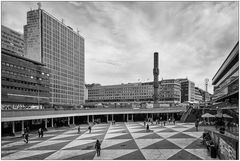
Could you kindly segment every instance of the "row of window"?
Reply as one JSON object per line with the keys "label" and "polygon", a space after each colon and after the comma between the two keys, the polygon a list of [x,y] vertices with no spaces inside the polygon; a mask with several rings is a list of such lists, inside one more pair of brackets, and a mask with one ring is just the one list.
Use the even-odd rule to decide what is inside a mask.
{"label": "row of window", "polygon": [[39,90],[26,88],[12,86],[2,85],[2,88],[6,89],[10,90],[8,89],[15,90],[24,91],[28,92],[41,93],[49,93],[49,91],[45,91],[44,89],[44,91],[40,89]]}
{"label": "row of window", "polygon": [[19,80],[8,78],[2,77],[2,81],[6,81],[11,82],[23,84],[35,86],[39,86],[48,88],[50,86],[47,84],[39,84],[31,82],[23,81],[24,80]]}
{"label": "row of window", "polygon": [[21,70],[25,70],[31,73],[37,73],[43,75],[49,76],[49,74],[47,73],[45,73],[41,71],[37,71],[32,69],[17,65],[5,62],[2,62],[2,65],[5,66],[18,69]]}

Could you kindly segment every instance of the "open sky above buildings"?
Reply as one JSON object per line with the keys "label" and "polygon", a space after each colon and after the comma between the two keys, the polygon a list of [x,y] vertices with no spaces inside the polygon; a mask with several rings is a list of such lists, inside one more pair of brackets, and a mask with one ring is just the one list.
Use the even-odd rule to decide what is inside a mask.
{"label": "open sky above buildings", "polygon": [[[85,39],[85,77],[86,83],[99,83],[104,85],[151,81],[153,80],[153,54],[155,51],[159,52],[159,66],[160,72],[159,79],[164,79],[187,78],[195,82],[195,85],[204,89],[204,79],[209,78],[209,93],[213,91],[211,84],[211,80],[238,40],[238,2],[134,2],[45,2],[41,2],[43,9],[61,21],[63,18],[65,24],[72,27],[76,32],[77,28]],[[37,9],[37,2],[2,2],[2,24],[23,34],[23,27],[26,23],[26,13],[31,9]]]}

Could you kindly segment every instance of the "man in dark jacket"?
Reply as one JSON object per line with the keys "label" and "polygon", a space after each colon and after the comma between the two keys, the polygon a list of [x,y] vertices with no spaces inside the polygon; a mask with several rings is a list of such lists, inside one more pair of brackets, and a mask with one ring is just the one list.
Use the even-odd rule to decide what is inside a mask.
{"label": "man in dark jacket", "polygon": [[100,140],[97,140],[95,145],[96,153],[97,151],[97,156],[100,156],[101,144],[99,141]]}

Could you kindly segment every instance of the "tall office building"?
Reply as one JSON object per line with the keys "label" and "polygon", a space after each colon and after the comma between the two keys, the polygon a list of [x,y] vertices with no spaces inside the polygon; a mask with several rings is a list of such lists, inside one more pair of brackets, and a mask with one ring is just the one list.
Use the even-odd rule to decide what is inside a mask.
{"label": "tall office building", "polygon": [[27,12],[27,25],[24,26],[24,33],[25,49],[26,57],[42,63],[46,65],[50,70],[51,75],[50,80],[50,89],[51,97],[50,102],[53,106],[57,105],[64,106],[74,106],[82,104],[84,101],[84,38],[80,36],[78,32],[74,32],[71,27],[67,26],[45,11],[41,9],[40,4],[38,9]]}
{"label": "tall office building", "polygon": [[195,83],[191,81],[186,78],[187,79],[178,79],[176,80],[180,81],[181,85],[181,103],[186,102],[186,101],[189,102],[194,102],[195,100]]}
{"label": "tall office building", "polygon": [[2,25],[1,28],[1,49],[5,51],[6,52],[20,56],[23,56],[24,54],[24,44],[23,35],[9,28]]}

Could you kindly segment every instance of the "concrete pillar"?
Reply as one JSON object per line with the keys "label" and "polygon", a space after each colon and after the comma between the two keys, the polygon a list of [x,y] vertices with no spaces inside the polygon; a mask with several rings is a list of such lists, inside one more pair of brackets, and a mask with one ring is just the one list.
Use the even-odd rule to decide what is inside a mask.
{"label": "concrete pillar", "polygon": [[68,126],[70,126],[70,117],[68,117]]}
{"label": "concrete pillar", "polygon": [[75,117],[73,115],[73,125],[75,125]]}
{"label": "concrete pillar", "polygon": [[147,119],[149,117],[147,112]]}
{"label": "concrete pillar", "polygon": [[133,113],[132,115],[132,122],[133,120]]}
{"label": "concrete pillar", "polygon": [[123,122],[125,122],[125,114],[123,114]]}
{"label": "concrete pillar", "polygon": [[112,113],[112,122],[114,119],[114,115]]}
{"label": "concrete pillar", "polygon": [[174,113],[172,113],[172,118],[174,118]]}
{"label": "concrete pillar", "polygon": [[54,127],[54,120],[55,119],[51,118],[51,127]]}
{"label": "concrete pillar", "polygon": [[153,120],[153,112],[151,115],[151,116]]}
{"label": "concrete pillar", "polygon": [[47,129],[47,119],[45,119],[45,129]]}
{"label": "concrete pillar", "polygon": [[24,119],[22,122],[22,132],[24,132]]}
{"label": "concrete pillar", "polygon": [[92,122],[94,122],[94,115],[92,115]]}
{"label": "concrete pillar", "polygon": [[169,114],[167,112],[167,122],[169,118]]}
{"label": "concrete pillar", "polygon": [[12,132],[15,136],[15,122],[13,120],[12,125]]}
{"label": "concrete pillar", "polygon": [[109,120],[109,116],[107,114],[107,124]]}
{"label": "concrete pillar", "polygon": [[127,116],[127,123],[129,119],[128,113]]}
{"label": "concrete pillar", "polygon": [[87,117],[87,121],[89,124],[89,114]]}

